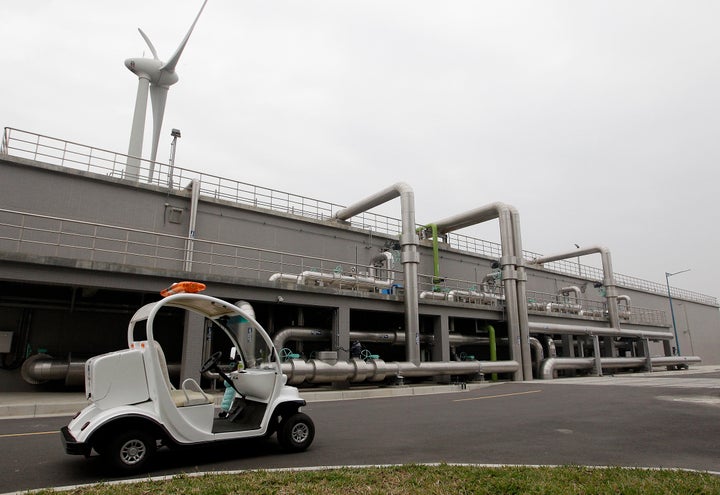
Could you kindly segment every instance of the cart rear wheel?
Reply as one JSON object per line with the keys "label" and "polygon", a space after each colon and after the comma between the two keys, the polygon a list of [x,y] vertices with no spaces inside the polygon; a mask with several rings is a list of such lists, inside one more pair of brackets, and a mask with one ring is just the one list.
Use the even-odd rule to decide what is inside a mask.
{"label": "cart rear wheel", "polygon": [[141,471],[146,467],[156,451],[156,439],[149,433],[143,430],[132,430],[125,432],[120,432],[116,437],[112,438],[106,447],[102,449],[105,458],[110,467],[115,470],[127,474]]}
{"label": "cart rear wheel", "polygon": [[302,451],[308,448],[314,439],[315,431],[314,424],[310,417],[303,413],[298,412],[283,420],[278,431],[278,440],[281,446],[286,450],[294,452]]}

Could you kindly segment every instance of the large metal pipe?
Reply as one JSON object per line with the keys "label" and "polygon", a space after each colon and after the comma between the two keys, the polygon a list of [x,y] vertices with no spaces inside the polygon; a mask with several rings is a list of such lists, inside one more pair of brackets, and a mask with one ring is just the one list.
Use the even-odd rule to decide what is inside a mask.
{"label": "large metal pipe", "polygon": [[548,334],[575,335],[590,335],[620,337],[647,338],[651,340],[672,340],[673,336],[672,332],[666,332],[622,329],[617,328],[559,324],[531,322],[529,325],[531,333]]}
{"label": "large metal pipe", "polygon": [[184,271],[192,271],[193,258],[194,254],[194,240],[196,236],[196,226],[198,206],[200,194],[200,179],[193,179],[190,184],[191,192],[191,199],[188,235],[186,242],[186,249],[184,267]]}
{"label": "large metal pipe", "polygon": [[591,247],[582,248],[571,251],[541,257],[533,260],[529,263],[541,265],[545,263],[578,257],[591,254],[599,253],[601,256],[601,260],[603,272],[603,283],[606,292],[605,296],[607,301],[610,326],[619,329],[619,317],[618,310],[617,291],[612,264],[610,251],[606,247],[600,246],[589,246]]}
{"label": "large metal pipe", "polygon": [[575,293],[575,301],[578,305],[580,303],[581,295],[581,289],[577,286],[569,286],[561,288],[558,292],[558,294],[567,296],[571,293]]}
{"label": "large metal pipe", "polygon": [[[519,215],[513,207],[500,202],[495,202],[466,212],[454,215],[433,223],[439,236],[450,232],[495,219],[499,220],[502,255],[500,260],[507,312],[508,326],[508,334],[511,344],[511,358],[521,362],[522,366],[514,376],[514,380],[531,379],[532,373],[529,338],[529,332],[524,324],[527,319],[527,309],[525,305],[524,283],[525,279],[524,268],[520,271],[522,282],[522,294],[518,294],[518,267],[522,267],[521,237],[519,227]],[[519,304],[519,296],[522,296],[522,305]]]}
{"label": "large metal pipe", "polygon": [[567,296],[573,292],[575,300],[574,303],[567,302],[547,303],[546,308],[546,312],[552,312],[554,311],[580,314],[582,310],[581,300],[580,296],[581,292],[580,288],[576,286],[567,286],[558,290],[558,295]]}
{"label": "large metal pipe", "polygon": [[350,286],[356,289],[388,289],[392,288],[393,282],[392,278],[384,279],[379,279],[372,276],[359,275],[357,274],[347,275],[340,273],[330,272],[304,271],[299,275],[295,275],[280,273],[276,273],[270,276],[269,282],[281,281],[295,283],[299,285],[307,284],[307,281],[324,283],[328,285]]}
{"label": "large metal pipe", "polygon": [[420,293],[420,299],[445,300],[452,302],[479,303],[489,305],[498,303],[505,300],[505,295],[484,290],[480,292],[468,290],[451,290],[446,292],[432,291],[424,291]]}
{"label": "large metal pipe", "polygon": [[518,210],[513,206],[509,206],[511,212],[513,241],[517,266],[517,277],[518,321],[523,359],[523,369],[527,379],[531,379],[528,375],[530,367],[530,339],[526,289],[527,277],[524,266],[525,264],[522,243],[522,239],[519,214]]}
{"label": "large metal pipe", "polygon": [[[35,354],[26,359],[21,368],[21,376],[28,384],[37,385],[51,381],[64,381],[66,386],[81,386],[84,382],[86,360],[70,359],[58,359],[46,354]],[[178,362],[173,364],[168,364],[168,371],[171,377],[175,378],[179,377],[181,366]]]}
{"label": "large metal pipe", "polygon": [[394,260],[392,252],[388,251],[384,251],[371,259],[370,276],[374,278],[379,278],[379,271],[384,263],[388,281],[391,285],[394,281],[395,273],[393,269],[394,267]]}
{"label": "large metal pipe", "polygon": [[[301,341],[329,341],[332,336],[331,330],[303,327],[289,327],[281,330],[273,336],[273,342],[276,349],[283,349],[288,341],[296,340]],[[406,336],[404,332],[360,331],[350,331],[349,336],[351,341],[355,341],[377,343],[385,343],[393,345],[404,345],[406,342]],[[490,338],[470,335],[466,335],[454,333],[449,333],[449,342],[454,345],[485,345],[490,343]],[[420,341],[424,343],[433,343],[435,339],[433,335],[420,335]],[[508,343],[503,339],[497,339],[502,343]]]}
{"label": "large metal pipe", "polygon": [[[591,369],[595,366],[596,360],[593,356],[588,358],[551,358],[547,359],[542,363],[540,377],[547,380],[552,379],[556,370],[568,370]],[[647,366],[647,358],[643,357],[624,358],[614,357],[616,358],[603,357],[599,359],[603,368],[617,369],[624,368],[635,368]],[[687,365],[691,363],[697,364],[701,362],[701,358],[696,356],[663,356],[661,357],[650,357],[652,366],[657,367],[675,365]]]}
{"label": "large metal pipe", "polygon": [[36,354],[31,356],[23,362],[21,369],[21,377],[28,383],[35,385],[41,384],[50,381],[56,381],[63,380],[67,386],[83,385],[84,381],[84,369],[85,361],[68,359],[55,359],[51,356],[46,354]]}
{"label": "large metal pipe", "polygon": [[539,378],[540,374],[540,368],[542,363],[544,359],[544,352],[543,347],[541,343],[538,339],[534,337],[529,337],[529,343],[531,348],[535,354],[534,364],[535,362],[534,372],[534,376]]}
{"label": "large metal pipe", "polygon": [[545,338],[546,348],[547,346],[548,351],[547,353],[549,358],[552,358],[557,357],[557,353],[554,338],[550,335],[546,335]]}
{"label": "large metal pipe", "polygon": [[445,292],[429,291],[424,291],[419,295],[420,299],[446,300],[447,298],[447,293]]}
{"label": "large metal pipe", "polygon": [[365,199],[343,209],[335,213],[334,218],[341,220],[347,220],[352,217],[399,196],[401,201],[401,227],[402,231],[400,236],[401,254],[401,262],[403,266],[404,278],[405,328],[406,336],[406,359],[416,364],[420,363],[419,320],[419,305],[418,274],[419,256],[417,247],[419,243],[418,237],[415,231],[415,210],[414,193],[411,187],[405,183],[399,182]]}
{"label": "large metal pipe", "polygon": [[332,335],[331,330],[301,327],[289,327],[281,330],[273,336],[273,343],[276,349],[280,350],[286,346],[286,342],[291,340],[316,341],[330,340]]}
{"label": "large metal pipe", "polygon": [[[618,309],[619,317],[626,320],[630,319],[632,315],[631,304],[631,300],[630,296],[626,295],[617,295],[618,305]],[[625,306],[622,310],[620,303],[623,302]]]}
{"label": "large metal pipe", "polygon": [[288,383],[295,385],[305,382],[314,383],[326,383],[344,381],[355,383],[364,381],[377,382],[393,376],[412,377],[426,377],[444,375],[477,375],[481,373],[514,373],[521,365],[515,361],[473,361],[423,362],[419,364],[408,362],[386,362],[380,359],[364,361],[360,359],[354,359],[332,363],[316,360],[305,361],[294,359],[282,364],[283,373],[288,377]]}
{"label": "large metal pipe", "polygon": [[618,295],[617,298],[618,302],[622,301],[625,302],[626,308],[627,309],[629,310],[631,304],[631,300],[630,296],[626,295]]}

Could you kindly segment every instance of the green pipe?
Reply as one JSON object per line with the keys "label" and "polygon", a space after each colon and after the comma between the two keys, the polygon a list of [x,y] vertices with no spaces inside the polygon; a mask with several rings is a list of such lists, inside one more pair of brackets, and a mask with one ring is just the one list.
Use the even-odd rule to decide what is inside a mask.
{"label": "green pipe", "polygon": [[431,229],[432,234],[433,252],[433,258],[434,278],[433,282],[436,284],[440,282],[439,254],[438,229],[436,224],[430,224],[429,226]]}
{"label": "green pipe", "polygon": [[[485,329],[488,333],[489,337],[490,355],[490,361],[497,361],[497,350],[496,341],[495,330],[493,326],[487,323]],[[497,373],[493,373],[491,376],[491,381],[497,381],[498,377]]]}
{"label": "green pipe", "polygon": [[423,231],[429,229],[431,230],[432,238],[433,260],[433,271],[434,269],[433,278],[433,291],[440,291],[440,287],[434,284],[439,284],[442,280],[440,276],[439,259],[439,253],[438,228],[436,224],[429,224],[417,229],[419,231]]}

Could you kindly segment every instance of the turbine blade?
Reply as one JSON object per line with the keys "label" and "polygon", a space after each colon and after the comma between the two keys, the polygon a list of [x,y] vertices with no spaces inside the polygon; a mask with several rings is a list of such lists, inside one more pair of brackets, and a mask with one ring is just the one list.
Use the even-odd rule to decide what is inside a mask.
{"label": "turbine blade", "polygon": [[153,55],[154,59],[159,60],[156,49],[155,48],[149,38],[143,31],[140,27],[138,30],[145,41],[149,47]]}
{"label": "turbine blade", "polygon": [[189,30],[184,38],[178,47],[175,52],[170,58],[159,70],[165,70],[171,72],[173,72],[185,47],[194,28],[208,0],[204,0],[204,1],[198,13]]}
{"label": "turbine blade", "polygon": [[168,90],[168,88],[166,87],[155,85],[151,85],[150,90],[153,118],[153,129],[151,153],[150,159],[151,161],[151,171],[150,176],[152,180],[152,172],[157,155],[158,144],[164,116],[164,113]]}

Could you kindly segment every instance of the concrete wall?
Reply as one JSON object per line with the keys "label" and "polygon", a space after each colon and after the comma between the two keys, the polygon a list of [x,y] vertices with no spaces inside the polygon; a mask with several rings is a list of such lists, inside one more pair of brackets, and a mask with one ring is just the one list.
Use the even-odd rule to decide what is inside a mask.
{"label": "concrete wall", "polygon": [[[190,213],[190,191],[131,184],[119,180],[13,158],[0,157],[0,208],[81,221],[85,224],[22,216],[23,226],[18,226],[18,215],[0,211],[0,250],[0,279],[32,283],[44,280],[81,284],[83,280],[95,287],[142,291],[152,283],[171,282],[180,276],[204,279],[212,276],[222,286],[245,286],[249,290],[226,289],[238,298],[271,301],[277,297],[279,285],[267,282],[272,273],[281,272],[299,274],[303,270],[365,272],[373,257],[396,244],[397,237],[367,232],[333,220],[315,220],[201,197],[198,209],[192,273],[183,272]],[[706,363],[720,363],[720,314],[717,307],[687,301],[677,300],[676,320],[682,353],[700,355]],[[477,283],[491,270],[493,259],[452,249],[441,244],[440,261],[441,276]],[[604,300],[591,281],[529,267],[527,290],[555,294],[562,287],[575,284],[584,290],[583,298],[600,303]],[[338,303],[338,295],[310,290],[289,295],[299,304],[333,307],[356,307],[360,302]],[[618,293],[629,295],[634,306],[666,311],[670,325],[667,297],[620,287]],[[477,318],[502,318],[501,314],[473,308],[454,309],[437,302],[421,304],[421,314],[475,314]],[[404,311],[398,298],[374,296],[361,304],[393,312]],[[433,258],[430,241],[421,241],[419,273],[429,275],[433,274]],[[23,237],[36,242],[19,245],[14,240],[24,228]],[[59,276],[58,260],[69,260],[63,276]],[[43,258],[55,260],[43,275]],[[51,232],[30,231],[30,227],[47,229]]]}

